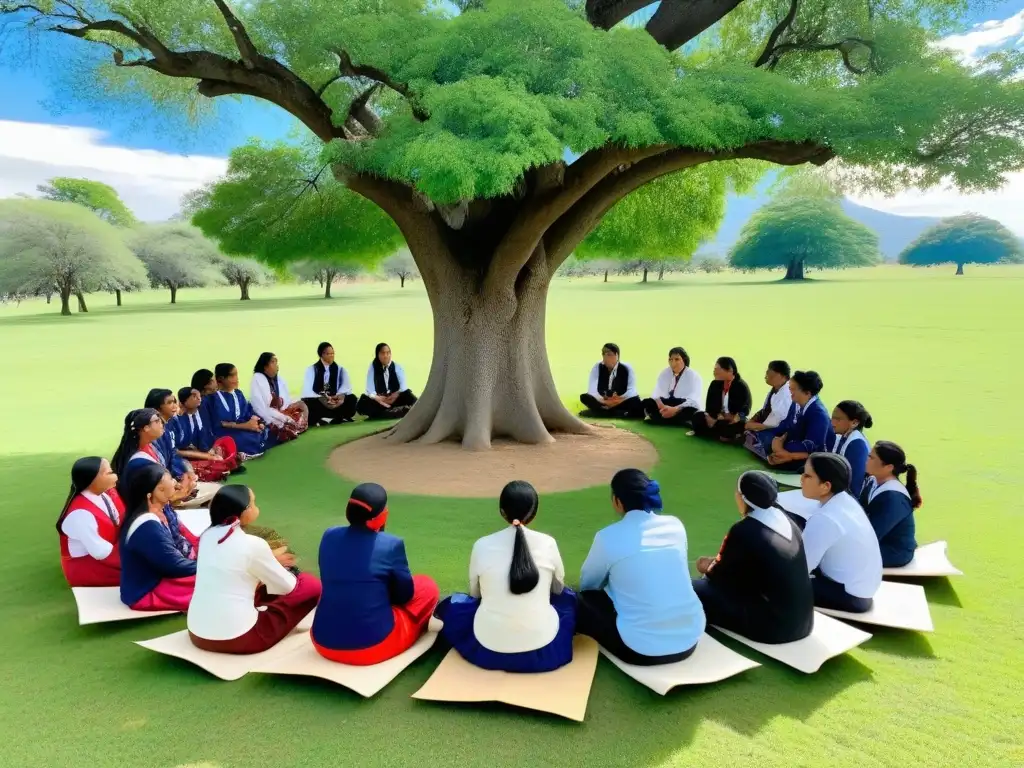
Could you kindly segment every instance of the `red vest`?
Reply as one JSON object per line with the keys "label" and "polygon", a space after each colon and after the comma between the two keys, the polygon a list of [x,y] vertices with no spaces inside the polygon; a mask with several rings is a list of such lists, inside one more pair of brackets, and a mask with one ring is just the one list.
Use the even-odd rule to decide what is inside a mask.
{"label": "red vest", "polygon": [[[111,521],[106,509],[102,509],[80,494],[72,501],[67,513],[77,510],[87,511],[95,518],[99,536],[114,546],[111,554],[101,562],[88,555],[74,557],[69,553],[69,539],[62,531],[59,535],[62,571],[71,587],[99,587],[118,586],[120,581],[120,562],[118,548],[118,540],[120,524],[116,525]],[[124,520],[125,508],[115,489],[107,492],[117,511],[120,521]]]}

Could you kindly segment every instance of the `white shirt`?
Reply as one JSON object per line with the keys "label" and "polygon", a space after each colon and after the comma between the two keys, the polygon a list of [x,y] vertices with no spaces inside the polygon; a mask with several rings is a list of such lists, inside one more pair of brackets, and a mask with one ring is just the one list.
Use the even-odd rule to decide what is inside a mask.
{"label": "white shirt", "polygon": [[[99,535],[97,522],[93,514],[86,509],[76,509],[67,514],[61,524],[61,530],[68,538],[68,552],[71,557],[90,556],[98,560],[106,559],[113,552],[113,544],[105,540]],[[120,522],[120,517],[115,504],[106,494],[97,495],[85,490],[80,495],[92,503],[105,514],[111,510],[115,521]]]}
{"label": "white shirt", "polygon": [[825,576],[843,585],[848,594],[861,598],[873,598],[882,581],[882,561],[877,537],[862,507],[850,494],[844,492],[834,496],[821,506],[820,510],[808,519],[803,535],[809,573],[819,568]]}
{"label": "white shirt", "polygon": [[792,396],[787,380],[778,391],[771,395],[769,400],[770,412],[763,423],[765,427],[772,428],[779,426],[786,417],[792,404]]}
{"label": "white shirt", "polygon": [[896,478],[891,478],[881,485],[877,485],[877,480],[873,477],[869,476],[865,482],[866,487],[871,489],[868,495],[868,501],[869,505],[881,492],[896,492],[900,493],[909,499],[910,495],[903,483]]}
{"label": "white shirt", "polygon": [[[664,399],[672,396],[683,400],[683,407],[701,408],[701,399],[703,395],[703,382],[701,377],[696,371],[689,367],[685,368],[677,384],[675,375],[670,367],[663,370],[659,375],[652,393],[652,399]],[[671,396],[669,392],[674,392]]]}
{"label": "white shirt", "polygon": [[806,520],[818,512],[822,509],[822,505],[818,502],[804,497],[801,489],[795,489],[782,492],[778,494],[777,504],[785,510]]}
{"label": "white shirt", "polygon": [[[636,380],[635,369],[626,363],[620,361],[609,374],[609,387],[611,387],[617,374],[620,365],[626,366],[629,372],[627,387],[626,392],[622,395],[626,400],[638,396],[638,392]],[[598,362],[592,369],[588,385],[588,394],[596,398],[603,398],[604,396],[598,390],[599,375],[600,369],[603,365],[603,362]]]}
{"label": "white shirt", "polygon": [[539,582],[531,592],[515,596],[509,590],[509,574],[515,538],[515,527],[510,527],[476,541],[472,550],[470,565],[470,595],[482,598],[474,620],[474,635],[483,646],[497,653],[514,653],[534,650],[544,647],[556,637],[560,618],[550,603],[551,593],[561,593],[564,580],[564,568],[555,539],[549,535],[523,528],[530,551],[539,573]]}
{"label": "white shirt", "polygon": [[261,582],[272,595],[289,594],[296,587],[296,577],[277,562],[268,543],[237,528],[221,542],[232,526],[209,527],[201,536],[198,551],[195,591],[187,612],[187,627],[194,634],[206,640],[229,640],[237,638],[249,631],[257,622],[259,615],[254,603],[255,591]]}
{"label": "white shirt", "polygon": [[[315,364],[308,367],[305,373],[301,398],[319,398],[320,395],[317,389],[325,388],[330,376],[330,367],[325,365],[324,382],[317,382],[316,389],[314,387],[315,371]],[[353,392],[348,371],[339,365],[339,379],[337,395],[349,395]]]}
{"label": "white shirt", "polygon": [[[371,398],[377,396],[373,364],[371,363],[368,369],[366,381],[366,395]],[[398,381],[398,391],[401,392],[407,390],[406,379],[402,366],[395,361],[394,366]],[[390,376],[390,371],[388,367],[383,370],[383,375],[385,387],[389,386]]]}
{"label": "white shirt", "polygon": [[[250,402],[255,413],[268,424],[285,425],[291,420],[278,410],[271,408],[270,404],[272,400],[273,395],[268,378],[262,373],[255,373],[250,384]],[[292,403],[286,382],[280,374],[277,378],[279,393],[282,400],[282,408],[286,408]]]}

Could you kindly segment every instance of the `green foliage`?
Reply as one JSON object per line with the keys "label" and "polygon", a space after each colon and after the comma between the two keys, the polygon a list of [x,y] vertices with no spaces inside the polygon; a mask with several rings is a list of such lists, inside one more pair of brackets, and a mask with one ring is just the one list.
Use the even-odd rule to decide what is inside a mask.
{"label": "green foliage", "polygon": [[872,265],[879,262],[878,237],[873,231],[846,215],[837,201],[818,198],[803,197],[778,199],[761,208],[745,225],[729,256],[729,264],[736,269],[772,269],[800,265],[825,269]]}
{"label": "green foliage", "polygon": [[45,199],[56,201],[76,203],[92,211],[106,221],[120,227],[127,227],[136,223],[136,219],[112,187],[100,182],[87,179],[59,177],[51,179],[47,185],[39,185],[37,189]]}
{"label": "green foliage", "polygon": [[129,247],[146,266],[151,285],[155,287],[163,286],[172,290],[172,297],[178,289],[186,287],[201,287],[225,282],[220,271],[223,258],[214,243],[207,239],[199,230],[185,223],[163,223],[137,226],[126,234],[125,240]]}
{"label": "green foliage", "polygon": [[977,214],[968,214],[942,220],[921,235],[900,254],[899,263],[917,266],[945,264],[956,264],[959,268],[968,263],[981,264],[991,264],[1003,262],[1016,263],[1024,262],[1024,248],[1020,239],[999,222]]}
{"label": "green foliage", "polygon": [[376,205],[357,195],[335,180],[329,167],[317,160],[315,151],[307,146],[292,146],[282,143],[269,145],[254,141],[232,152],[226,177],[212,184],[186,202],[186,212],[206,235],[216,239],[225,253],[254,256],[265,263],[276,265],[307,260],[372,265],[404,244],[397,227]]}
{"label": "green foliage", "polygon": [[220,261],[220,272],[230,285],[238,286],[251,284],[256,285],[271,283],[274,279],[273,272],[264,265],[254,259],[241,257],[223,257]]}
{"label": "green foliage", "polygon": [[125,245],[118,230],[83,207],[72,203],[43,200],[9,199],[0,201],[0,293],[20,294],[59,293],[65,300],[71,293],[118,289],[125,290],[141,285],[146,276],[144,267]]}

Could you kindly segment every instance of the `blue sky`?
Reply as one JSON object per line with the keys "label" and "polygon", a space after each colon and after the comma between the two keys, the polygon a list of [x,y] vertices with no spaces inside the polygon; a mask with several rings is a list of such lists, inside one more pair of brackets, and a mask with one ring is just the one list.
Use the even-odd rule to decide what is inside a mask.
{"label": "blue sky", "polygon": [[[248,99],[240,103],[219,99],[219,118],[196,127],[179,120],[157,116],[140,107],[121,103],[104,108],[76,99],[64,98],[66,86],[62,84],[59,68],[66,64],[69,54],[81,56],[86,48],[78,41],[51,34],[43,38],[31,57],[23,57],[20,49],[6,44],[0,51],[0,124],[14,132],[0,131],[0,197],[20,190],[38,163],[54,165],[42,146],[26,147],[25,157],[18,156],[19,146],[10,146],[17,136],[22,145],[43,143],[43,136],[59,135],[40,131],[38,138],[22,124],[69,126],[90,131],[74,134],[85,151],[119,148],[222,159],[233,148],[253,136],[272,140],[286,137],[296,123],[281,110]],[[965,20],[967,25],[1009,19],[1024,9],[1024,0],[1003,0],[974,11]],[[103,176],[85,172],[114,157],[121,165],[109,173],[124,176],[132,165],[129,156],[99,151],[104,158],[83,159],[79,175]],[[163,164],[157,174],[168,172],[174,178],[173,191],[187,191],[188,178]],[[977,51],[976,40],[968,35],[960,48]],[[205,163],[199,175],[204,181],[216,166]],[[1011,42],[1024,42],[1024,31],[1016,34]],[[6,167],[4,155],[12,157],[16,167]],[[66,150],[75,166],[73,150]],[[137,179],[140,190],[145,181]],[[93,55],[106,55],[97,49]]]}

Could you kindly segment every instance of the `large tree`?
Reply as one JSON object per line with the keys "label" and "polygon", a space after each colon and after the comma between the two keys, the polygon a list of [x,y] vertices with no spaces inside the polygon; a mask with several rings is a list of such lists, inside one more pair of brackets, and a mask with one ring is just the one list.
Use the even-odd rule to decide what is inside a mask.
{"label": "large tree", "polygon": [[[662,0],[644,29],[613,27],[652,0],[463,0],[456,15],[432,0],[273,0],[167,2],[163,0],[0,0],[0,10],[18,14],[30,32],[65,34],[110,51],[113,66],[102,73],[105,94],[126,87],[146,89],[162,107],[177,93],[211,98],[246,95],[272,102],[296,116],[326,148],[323,157],[334,177],[387,213],[401,232],[419,267],[434,313],[434,354],[428,382],[416,407],[392,432],[393,440],[435,442],[459,435],[467,448],[486,448],[495,434],[527,442],[548,442],[552,430],[580,432],[587,428],[560,403],[548,363],[544,335],[545,301],[553,273],[619,200],[657,178],[721,160],[758,159],[786,165],[823,164],[837,157],[875,184],[935,184],[947,178],[961,188],[992,188],[1023,162],[1024,87],[1010,66],[970,70],[929,44],[965,3],[955,0]],[[567,147],[580,157],[569,165],[562,158]]]}
{"label": "large tree", "polygon": [[0,201],[0,292],[33,295],[57,293],[61,299],[61,314],[71,315],[70,296],[103,289],[116,284],[136,284],[146,279],[145,268],[125,245],[118,230],[77,204],[40,200],[9,199]]}
{"label": "large tree", "polygon": [[170,292],[170,304],[176,304],[177,290],[187,287],[200,287],[224,282],[218,270],[223,258],[214,243],[205,237],[202,232],[188,224],[172,222],[173,223],[141,225],[131,230],[126,237],[127,244],[145,266],[148,272],[150,284],[154,287],[167,287]]}
{"label": "large tree", "polygon": [[116,226],[123,227],[131,226],[138,222],[113,188],[106,184],[93,180],[81,178],[58,177],[49,180],[48,184],[40,185],[37,188],[43,198],[51,200],[76,203],[91,210],[104,220]]}
{"label": "large tree", "polygon": [[956,264],[956,275],[964,275],[964,264],[1024,263],[1024,245],[1020,239],[999,222],[977,214],[968,214],[942,220],[923,233],[900,254],[899,263],[917,266],[926,266],[944,264]]}
{"label": "large tree", "polygon": [[791,197],[783,196],[759,209],[743,228],[739,239],[729,254],[729,264],[739,270],[770,269],[786,269],[785,280],[802,280],[807,268],[834,269],[877,264],[880,260],[877,234],[864,225],[847,216],[836,199],[816,197]]}

